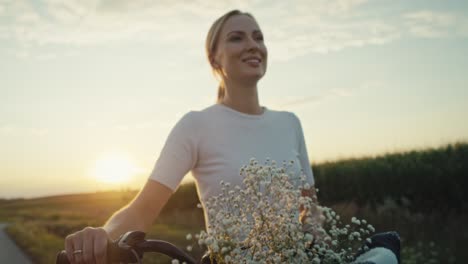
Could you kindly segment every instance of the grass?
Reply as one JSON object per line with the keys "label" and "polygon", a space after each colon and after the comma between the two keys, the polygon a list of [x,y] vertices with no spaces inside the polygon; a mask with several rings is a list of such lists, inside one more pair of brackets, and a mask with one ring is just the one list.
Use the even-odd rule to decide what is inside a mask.
{"label": "grass", "polygon": [[[0,221],[12,223],[7,228],[7,232],[26,253],[34,263],[54,263],[56,254],[64,248],[64,239],[68,234],[78,231],[87,226],[99,226],[104,224],[107,219],[112,213],[126,204],[132,199],[136,192],[107,192],[87,194],[57,196],[34,199],[4,200],[0,202]],[[203,215],[200,209],[189,211],[173,211],[161,216],[155,223],[145,238],[164,239],[182,248],[186,247],[189,243],[185,238],[187,233],[197,233],[204,227],[203,220]],[[168,257],[147,254],[145,258],[145,263],[167,263]],[[191,254],[195,256],[201,256],[202,252],[195,249]]]}

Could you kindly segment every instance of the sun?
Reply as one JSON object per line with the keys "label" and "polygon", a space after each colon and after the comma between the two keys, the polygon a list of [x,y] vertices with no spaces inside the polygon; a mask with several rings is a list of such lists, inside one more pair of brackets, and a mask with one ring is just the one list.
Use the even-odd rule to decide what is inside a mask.
{"label": "sun", "polygon": [[96,161],[92,176],[96,179],[101,182],[118,184],[127,182],[139,171],[132,160],[126,155],[121,153],[113,153],[104,155],[98,159]]}

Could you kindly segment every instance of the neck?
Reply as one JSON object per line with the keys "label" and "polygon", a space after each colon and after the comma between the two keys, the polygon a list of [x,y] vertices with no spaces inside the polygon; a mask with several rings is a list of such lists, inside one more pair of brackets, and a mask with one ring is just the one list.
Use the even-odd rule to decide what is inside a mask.
{"label": "neck", "polygon": [[262,114],[263,110],[259,103],[257,87],[257,82],[253,83],[243,83],[225,82],[225,94],[223,99],[221,103],[237,111],[248,114],[257,115]]}

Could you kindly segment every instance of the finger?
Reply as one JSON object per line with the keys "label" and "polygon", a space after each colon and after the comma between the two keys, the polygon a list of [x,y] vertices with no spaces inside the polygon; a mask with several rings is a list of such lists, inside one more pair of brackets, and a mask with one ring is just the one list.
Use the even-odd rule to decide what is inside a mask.
{"label": "finger", "polygon": [[84,263],[82,253],[79,253],[75,254],[74,252],[78,250],[82,250],[83,248],[83,239],[82,234],[83,233],[79,232],[76,237],[73,241],[73,246],[74,250],[73,255],[75,263],[81,264]]}
{"label": "finger", "polygon": [[100,236],[95,240],[94,247],[94,252],[95,262],[98,264],[107,264],[107,245],[108,243],[107,236]]}
{"label": "finger", "polygon": [[92,228],[85,228],[84,232],[83,245],[83,257],[84,263],[91,264],[95,264],[94,257],[94,236]]}
{"label": "finger", "polygon": [[74,235],[70,235],[65,238],[65,249],[69,262],[73,264],[75,260],[74,259],[73,253],[74,249],[73,243],[73,239],[75,239],[75,237]]}

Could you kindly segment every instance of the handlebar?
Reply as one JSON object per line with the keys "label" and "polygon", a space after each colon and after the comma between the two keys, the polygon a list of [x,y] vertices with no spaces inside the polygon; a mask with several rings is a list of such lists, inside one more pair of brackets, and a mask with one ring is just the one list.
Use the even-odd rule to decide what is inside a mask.
{"label": "handlebar", "polygon": [[[145,239],[145,233],[140,231],[129,231],[114,241],[108,244],[107,253],[109,264],[116,263],[142,263],[143,253],[148,252],[160,253],[170,257],[173,259],[177,259],[181,262],[185,262],[188,264],[195,264],[197,263],[192,257],[176,246],[166,241],[161,240]],[[63,250],[56,255],[56,264],[70,264],[65,250]]]}

